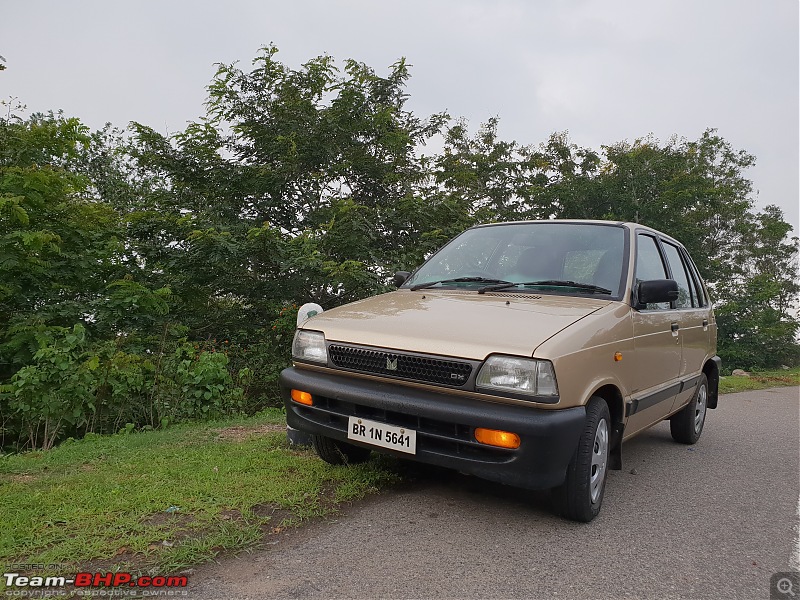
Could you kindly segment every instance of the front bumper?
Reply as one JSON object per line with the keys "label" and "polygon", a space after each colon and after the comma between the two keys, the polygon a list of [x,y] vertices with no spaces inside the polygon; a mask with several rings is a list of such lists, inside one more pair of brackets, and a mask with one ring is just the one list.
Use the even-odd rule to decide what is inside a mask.
{"label": "front bumper", "polygon": [[[324,373],[291,367],[284,370],[280,376],[281,393],[286,407],[288,425],[299,430],[367,447],[421,462],[447,467],[485,479],[527,489],[545,489],[559,485],[564,481],[567,466],[574,453],[585,422],[585,407],[549,410],[517,405],[496,404],[449,394],[399,385],[394,383]],[[417,451],[415,455],[401,454],[346,439],[349,416],[354,416],[417,430]],[[476,427],[504,430],[517,433],[521,440],[520,447],[513,450],[493,447],[478,443],[473,436]],[[291,388],[312,393],[314,406],[303,405],[290,400]]]}

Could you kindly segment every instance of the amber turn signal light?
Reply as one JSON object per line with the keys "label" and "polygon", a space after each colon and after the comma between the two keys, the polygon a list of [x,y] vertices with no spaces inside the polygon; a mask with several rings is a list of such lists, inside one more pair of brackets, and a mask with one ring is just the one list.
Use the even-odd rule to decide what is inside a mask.
{"label": "amber turn signal light", "polygon": [[313,405],[312,395],[308,392],[302,391],[295,389],[291,389],[291,396],[292,400],[298,403],[310,406]]}
{"label": "amber turn signal light", "polygon": [[520,445],[520,438],[517,434],[505,431],[481,428],[476,428],[474,435],[476,440],[483,444],[504,448],[517,449]]}

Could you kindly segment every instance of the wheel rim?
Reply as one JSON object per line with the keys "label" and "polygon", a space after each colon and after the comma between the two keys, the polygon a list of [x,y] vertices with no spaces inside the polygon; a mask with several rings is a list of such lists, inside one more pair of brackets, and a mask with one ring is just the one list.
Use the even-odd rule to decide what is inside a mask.
{"label": "wheel rim", "polygon": [[707,390],[705,385],[701,385],[698,391],[695,407],[694,428],[696,434],[701,432],[706,414],[707,402]]}
{"label": "wheel rim", "polygon": [[608,451],[608,445],[609,435],[607,423],[605,419],[601,419],[598,424],[595,435],[592,454],[590,476],[590,483],[591,499],[592,503],[596,503],[600,496],[603,486],[606,470]]}

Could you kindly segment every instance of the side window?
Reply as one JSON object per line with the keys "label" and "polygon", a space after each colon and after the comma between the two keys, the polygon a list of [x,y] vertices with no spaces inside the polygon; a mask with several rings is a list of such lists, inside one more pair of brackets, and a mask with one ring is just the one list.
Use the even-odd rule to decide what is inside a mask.
{"label": "side window", "polygon": [[[635,280],[636,284],[642,281],[658,279],[666,279],[667,275],[655,238],[648,235],[638,234],[637,239],[636,264]],[[670,303],[660,303],[658,304],[648,304],[645,309],[652,310],[666,310],[670,308]]]}
{"label": "side window", "polygon": [[705,293],[700,276],[694,263],[688,255],[684,251],[683,255],[685,263],[692,277],[698,300],[698,306],[704,307],[708,305],[708,299]]}
{"label": "side window", "polygon": [[689,308],[698,304],[688,275],[682,261],[679,249],[675,246],[667,242],[663,242],[663,246],[672,274],[672,278],[678,283],[678,297],[676,304],[676,308]]}

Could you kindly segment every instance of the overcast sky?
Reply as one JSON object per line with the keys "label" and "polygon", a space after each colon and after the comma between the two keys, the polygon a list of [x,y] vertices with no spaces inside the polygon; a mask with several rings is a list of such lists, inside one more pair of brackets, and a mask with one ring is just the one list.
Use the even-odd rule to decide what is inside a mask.
{"label": "overcast sky", "polygon": [[798,0],[520,1],[435,0],[398,2],[321,0],[317,1],[84,1],[5,0],[0,13],[0,53],[7,61],[7,70],[0,73],[0,99],[17,98],[31,110],[61,109],[96,129],[108,121],[121,127],[134,119],[163,132],[176,132],[203,113],[204,91],[214,72],[214,63],[240,61],[247,67],[260,46],[275,42],[281,60],[294,67],[325,52],[339,61],[353,57],[386,74],[387,66],[404,56],[412,66],[409,107],[420,116],[445,110],[455,117],[465,117],[474,128],[493,115],[501,117],[500,135],[527,144],[539,144],[554,131],[568,130],[574,143],[593,147],[652,134],[664,141],[674,134],[695,140],[711,126],[735,146],[757,156],[757,165],[748,174],[757,190],[756,205],[779,204],[798,231]]}

